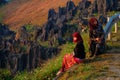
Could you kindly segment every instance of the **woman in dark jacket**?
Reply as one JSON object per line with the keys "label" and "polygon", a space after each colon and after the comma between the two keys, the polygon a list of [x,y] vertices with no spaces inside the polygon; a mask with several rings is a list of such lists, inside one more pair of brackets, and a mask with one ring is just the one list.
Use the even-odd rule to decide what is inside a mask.
{"label": "woman in dark jacket", "polygon": [[89,56],[91,57],[95,56],[99,54],[103,53],[103,52],[105,48],[105,44],[104,31],[102,27],[99,23],[97,19],[95,18],[91,18],[89,21],[89,26],[90,28],[89,33],[90,41],[90,45],[89,50],[91,55]]}
{"label": "woman in dark jacket", "polygon": [[81,59],[85,59],[86,53],[85,54],[85,49],[83,44],[83,40],[81,36],[78,32],[75,32],[73,35],[73,41],[76,45],[74,49],[74,56],[80,58]]}

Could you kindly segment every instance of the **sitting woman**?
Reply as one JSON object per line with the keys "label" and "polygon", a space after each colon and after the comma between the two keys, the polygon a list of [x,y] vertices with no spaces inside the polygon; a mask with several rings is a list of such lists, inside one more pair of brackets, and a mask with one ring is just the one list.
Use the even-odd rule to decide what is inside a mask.
{"label": "sitting woman", "polygon": [[94,57],[98,55],[103,53],[105,50],[105,37],[104,39],[105,34],[102,26],[98,21],[96,18],[91,18],[89,21],[89,28],[90,26],[89,34],[90,42],[89,47],[90,57]]}
{"label": "sitting woman", "polygon": [[75,32],[73,35],[73,41],[76,45],[74,49],[74,54],[75,52],[74,56],[81,59],[85,59],[86,53],[85,54],[85,49],[83,44],[83,40],[81,36],[78,32]]}
{"label": "sitting woman", "polygon": [[84,49],[83,40],[79,33],[77,32],[76,31],[73,35],[73,41],[76,45],[74,49],[74,52],[71,54],[67,54],[64,56],[61,69],[58,71],[57,75],[59,75],[63,72],[64,72],[74,65],[75,64],[82,63],[85,58],[85,53]]}

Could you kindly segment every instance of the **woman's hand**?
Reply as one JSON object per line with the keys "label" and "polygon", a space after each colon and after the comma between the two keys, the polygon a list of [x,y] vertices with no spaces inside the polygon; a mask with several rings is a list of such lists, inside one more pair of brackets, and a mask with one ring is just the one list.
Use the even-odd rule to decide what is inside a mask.
{"label": "woman's hand", "polygon": [[101,43],[101,38],[96,38],[95,40],[99,43]]}

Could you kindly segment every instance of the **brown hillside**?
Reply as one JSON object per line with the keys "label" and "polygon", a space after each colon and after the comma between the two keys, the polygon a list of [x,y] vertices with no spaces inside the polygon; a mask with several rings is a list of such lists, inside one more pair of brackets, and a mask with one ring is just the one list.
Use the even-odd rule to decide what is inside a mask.
{"label": "brown hillside", "polygon": [[[5,16],[3,22],[6,24],[10,26],[10,28],[14,30],[23,25],[29,23],[36,25],[40,25],[44,24],[47,20],[47,17],[48,11],[50,8],[54,8],[56,9],[60,6],[65,6],[65,5],[68,0],[13,0],[12,2],[5,6],[2,10],[3,12],[4,10],[4,14]],[[80,0],[72,0],[76,3],[74,4],[78,4],[78,2],[82,1]]]}

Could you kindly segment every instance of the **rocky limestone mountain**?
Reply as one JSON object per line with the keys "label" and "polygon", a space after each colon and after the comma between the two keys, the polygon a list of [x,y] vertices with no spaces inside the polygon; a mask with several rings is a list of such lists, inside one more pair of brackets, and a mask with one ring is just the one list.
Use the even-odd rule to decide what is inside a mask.
{"label": "rocky limestone mountain", "polygon": [[15,38],[15,34],[14,32],[9,30],[7,26],[1,24],[0,27],[0,68],[6,68],[10,70],[12,75],[16,74],[17,71],[21,71],[25,70],[25,69],[29,71],[39,66],[43,63],[43,61],[53,57],[54,56],[58,54],[59,50],[58,48],[54,47],[45,47],[35,42],[31,41],[27,39],[25,33],[27,34],[27,32],[26,32],[24,27],[23,26],[21,30],[20,28],[20,33],[19,33],[21,38],[17,40]]}

